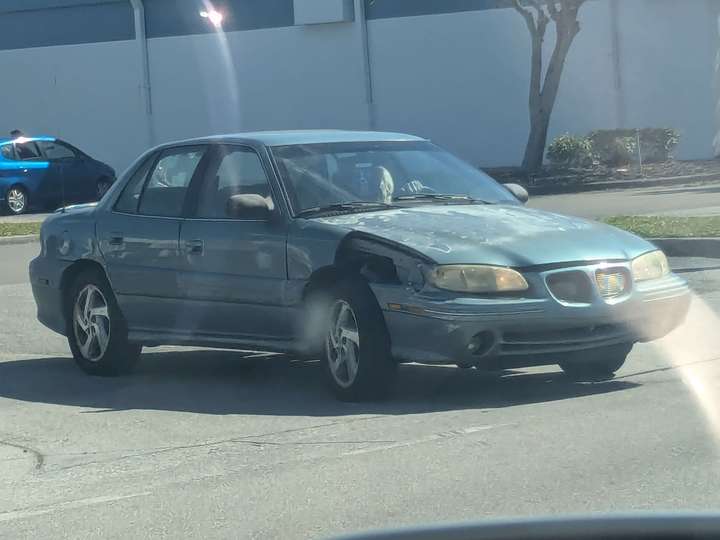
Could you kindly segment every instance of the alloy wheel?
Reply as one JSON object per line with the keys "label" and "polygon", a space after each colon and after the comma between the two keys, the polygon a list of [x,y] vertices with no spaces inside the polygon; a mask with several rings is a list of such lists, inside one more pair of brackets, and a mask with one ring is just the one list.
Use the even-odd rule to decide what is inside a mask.
{"label": "alloy wheel", "polygon": [[102,358],[109,344],[111,331],[108,304],[103,294],[97,286],[88,283],[78,294],[73,311],[73,324],[77,345],[83,357],[90,362],[97,362]]}
{"label": "alloy wheel", "polygon": [[337,300],[332,307],[331,312],[329,332],[326,342],[328,360],[331,373],[337,384],[343,388],[348,388],[353,385],[358,374],[360,357],[360,343],[357,319],[352,307],[345,300]]}
{"label": "alloy wheel", "polygon": [[7,202],[8,206],[12,212],[18,214],[22,213],[25,209],[27,202],[26,194],[22,189],[18,188],[11,188],[7,194]]}

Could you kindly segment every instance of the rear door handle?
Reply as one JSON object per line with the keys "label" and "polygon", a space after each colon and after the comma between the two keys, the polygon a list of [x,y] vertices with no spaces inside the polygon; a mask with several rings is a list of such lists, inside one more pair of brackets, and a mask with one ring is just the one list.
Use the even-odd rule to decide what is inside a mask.
{"label": "rear door handle", "polygon": [[201,240],[190,240],[185,243],[187,253],[193,254],[202,254],[204,250],[204,242]]}

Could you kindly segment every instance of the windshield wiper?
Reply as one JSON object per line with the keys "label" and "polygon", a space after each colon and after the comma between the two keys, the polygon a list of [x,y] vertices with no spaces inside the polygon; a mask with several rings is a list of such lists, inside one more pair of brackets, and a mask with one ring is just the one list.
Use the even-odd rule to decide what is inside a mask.
{"label": "windshield wiper", "polygon": [[378,210],[396,208],[396,206],[387,203],[364,201],[357,201],[353,202],[339,203],[328,205],[315,207],[303,210],[295,215],[297,217],[308,217],[319,214],[341,211],[370,210]]}
{"label": "windshield wiper", "polygon": [[443,194],[431,193],[416,193],[418,194],[404,195],[393,197],[393,201],[398,201],[433,200],[448,202],[458,202],[478,204],[492,204],[491,202],[464,195]]}

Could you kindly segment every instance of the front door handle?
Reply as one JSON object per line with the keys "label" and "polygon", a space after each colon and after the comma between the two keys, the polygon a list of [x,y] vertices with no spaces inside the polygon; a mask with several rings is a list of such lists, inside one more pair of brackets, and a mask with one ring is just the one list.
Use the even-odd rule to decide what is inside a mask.
{"label": "front door handle", "polygon": [[110,232],[109,244],[113,246],[119,246],[123,245],[124,241],[124,238],[122,233],[118,232],[112,232],[111,234]]}
{"label": "front door handle", "polygon": [[193,254],[202,254],[204,250],[204,242],[201,240],[190,240],[185,243],[187,253]]}

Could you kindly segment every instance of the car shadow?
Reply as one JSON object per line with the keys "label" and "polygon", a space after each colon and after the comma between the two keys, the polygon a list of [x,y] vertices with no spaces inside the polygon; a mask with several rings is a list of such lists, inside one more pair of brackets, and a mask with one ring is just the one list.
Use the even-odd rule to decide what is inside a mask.
{"label": "car shadow", "polygon": [[531,372],[509,371],[498,374],[442,366],[402,365],[397,390],[391,400],[369,403],[343,403],[336,400],[325,387],[319,362],[297,360],[287,356],[256,355],[233,351],[199,350],[144,353],[136,371],[131,375],[115,378],[89,377],[80,372],[71,358],[37,358],[0,363],[0,397],[24,401],[80,407],[91,413],[139,409],[177,411],[219,415],[232,414],[256,415],[333,416],[359,414],[410,414],[463,409],[488,409],[560,400],[631,389],[640,385],[632,382],[617,380],[598,383],[574,383],[560,372]]}

